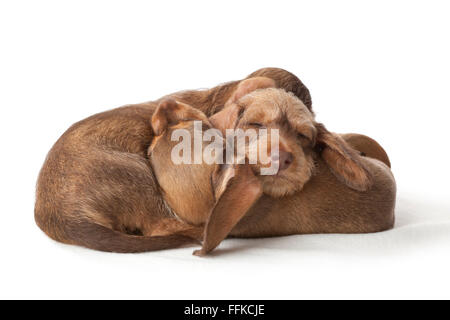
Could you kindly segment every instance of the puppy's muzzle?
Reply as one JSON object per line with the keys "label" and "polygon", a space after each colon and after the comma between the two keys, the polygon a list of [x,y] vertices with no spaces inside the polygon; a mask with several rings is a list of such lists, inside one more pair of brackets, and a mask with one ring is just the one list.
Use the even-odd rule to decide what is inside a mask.
{"label": "puppy's muzzle", "polygon": [[279,163],[279,171],[286,170],[292,163],[294,158],[292,153],[287,151],[279,150],[279,156],[274,156],[272,157],[272,161],[278,161]]}

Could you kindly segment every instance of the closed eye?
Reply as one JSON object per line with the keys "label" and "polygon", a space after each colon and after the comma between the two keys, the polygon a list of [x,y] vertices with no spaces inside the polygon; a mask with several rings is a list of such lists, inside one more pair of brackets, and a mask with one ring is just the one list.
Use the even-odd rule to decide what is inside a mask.
{"label": "closed eye", "polygon": [[264,126],[263,124],[255,122],[248,123],[249,126],[257,127],[260,128]]}
{"label": "closed eye", "polygon": [[300,143],[305,146],[307,145],[305,144],[309,145],[313,144],[313,141],[312,143],[311,138],[301,133],[297,133],[297,138]]}

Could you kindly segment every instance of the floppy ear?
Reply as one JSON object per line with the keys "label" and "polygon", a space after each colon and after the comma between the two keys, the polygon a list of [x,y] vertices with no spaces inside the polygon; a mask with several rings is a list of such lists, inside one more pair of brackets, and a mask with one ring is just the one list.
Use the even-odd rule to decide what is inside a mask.
{"label": "floppy ear", "polygon": [[182,121],[197,120],[206,121],[209,125],[209,121],[204,113],[184,103],[178,102],[171,98],[166,98],[160,102],[155,112],[152,117],[151,123],[153,131],[156,136],[160,135],[170,126],[175,125]]}
{"label": "floppy ear", "polygon": [[317,137],[317,144],[321,149],[321,156],[326,163],[337,178],[351,188],[360,191],[365,191],[369,189],[372,184],[372,177],[371,175],[361,160],[361,158],[357,151],[352,148],[339,136],[330,132],[321,124],[316,124],[318,134]]}
{"label": "floppy ear", "polygon": [[254,77],[241,81],[234,92],[230,99],[226,102],[224,109],[210,117],[209,119],[214,128],[221,130],[223,134],[225,134],[225,130],[234,128],[238,119],[240,115],[245,108],[237,103],[239,99],[248,94],[258,89],[271,88],[275,88],[276,84],[274,80],[266,77]]}
{"label": "floppy ear", "polygon": [[259,180],[255,175],[248,164],[234,166],[228,165],[223,165],[220,171],[213,178],[213,182],[217,201],[206,223],[202,249],[194,251],[194,255],[203,256],[207,254],[219,245],[221,241],[225,239],[229,233],[260,197],[262,193],[262,186]]}

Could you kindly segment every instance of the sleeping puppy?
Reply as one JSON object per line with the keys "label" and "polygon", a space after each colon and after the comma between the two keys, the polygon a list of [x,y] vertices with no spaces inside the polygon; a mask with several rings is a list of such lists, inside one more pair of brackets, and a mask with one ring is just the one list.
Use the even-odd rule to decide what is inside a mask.
{"label": "sleeping puppy", "polygon": [[[267,79],[248,79],[252,84],[242,85],[221,111],[208,119],[202,112],[174,100],[167,100],[160,104],[152,119],[153,130],[158,136],[149,148],[150,162],[168,206],[180,220],[192,225],[205,227],[202,249],[194,253],[202,256],[214,249],[226,236],[243,237],[261,237],[316,233],[361,233],[383,231],[393,227],[396,189],[395,181],[389,167],[390,163],[384,150],[373,139],[357,134],[339,136],[328,131],[325,126],[315,121],[314,116],[298,98],[286,91],[268,86]],[[195,120],[201,121],[202,129],[215,128],[224,134],[227,129],[277,129],[279,134],[278,154],[272,155],[271,139],[258,139],[252,144],[266,143],[269,163],[222,164],[218,163],[184,164],[175,165],[170,161],[172,149],[179,143],[170,139],[177,128],[186,130],[196,136]],[[275,175],[261,175],[261,169],[275,163],[278,168]],[[354,147],[362,146],[363,151],[351,148],[352,143]]]}

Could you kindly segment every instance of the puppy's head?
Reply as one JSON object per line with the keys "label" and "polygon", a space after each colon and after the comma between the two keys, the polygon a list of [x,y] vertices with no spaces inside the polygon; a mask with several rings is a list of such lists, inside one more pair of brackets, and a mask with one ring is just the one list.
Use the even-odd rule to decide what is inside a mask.
{"label": "puppy's head", "polygon": [[[190,164],[182,162],[176,162],[172,156],[195,158],[195,151],[193,138],[198,130],[194,125],[194,121],[200,122],[204,131],[210,128],[210,124],[206,116],[200,111],[190,106],[171,99],[165,99],[159,105],[152,117],[151,123],[155,136],[149,148],[148,153],[151,165],[165,200],[178,217],[191,224],[199,225],[205,222],[210,211],[214,204],[214,194],[211,185],[211,177],[215,169],[215,165],[203,162]],[[179,149],[181,142],[185,148]]]}
{"label": "puppy's head", "polygon": [[[266,157],[270,161],[263,163],[258,161],[255,166],[257,173],[269,166],[278,168],[270,175],[260,175],[264,193],[275,197],[279,197],[291,194],[302,189],[306,182],[311,178],[315,166],[314,162],[319,156],[323,159],[337,178],[353,189],[364,191],[370,186],[371,180],[368,172],[361,161],[358,153],[350,147],[337,135],[329,132],[322,124],[315,122],[314,116],[302,102],[292,94],[280,89],[268,87],[260,90],[255,90],[245,94],[239,94],[237,99],[229,102],[224,109],[209,119],[213,126],[219,128],[224,132],[229,128],[239,128],[244,130],[253,129],[259,133],[263,129],[268,131],[268,136],[258,136],[257,147],[261,150],[266,145]],[[279,138],[278,149],[278,154],[271,152],[273,148],[271,135],[277,133]]]}

